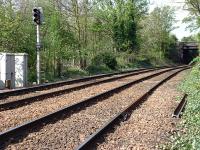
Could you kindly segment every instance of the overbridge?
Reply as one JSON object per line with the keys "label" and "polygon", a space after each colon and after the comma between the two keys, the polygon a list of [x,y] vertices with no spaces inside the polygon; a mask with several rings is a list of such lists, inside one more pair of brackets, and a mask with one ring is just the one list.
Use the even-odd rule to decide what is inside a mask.
{"label": "overbridge", "polygon": [[193,59],[199,55],[199,44],[196,42],[180,42],[179,45],[180,53],[181,61],[185,64],[189,64]]}

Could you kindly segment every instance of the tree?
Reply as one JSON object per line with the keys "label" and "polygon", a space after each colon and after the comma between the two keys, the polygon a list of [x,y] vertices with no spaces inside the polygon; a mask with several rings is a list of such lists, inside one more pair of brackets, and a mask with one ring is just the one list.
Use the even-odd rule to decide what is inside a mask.
{"label": "tree", "polygon": [[151,57],[162,60],[164,58],[170,45],[170,33],[175,27],[173,26],[175,22],[174,11],[174,9],[173,9],[168,6],[165,6],[161,8],[155,8],[141,23],[142,28],[144,28],[141,31],[142,38],[141,36],[142,42],[142,47],[143,51],[147,51],[143,54],[147,54],[150,58]]}
{"label": "tree", "polygon": [[180,40],[183,42],[197,42],[197,36],[191,36],[193,35],[186,37],[184,37]]}
{"label": "tree", "polygon": [[183,22],[188,23],[189,23],[188,27],[186,28],[188,28],[192,31],[193,31],[197,30],[200,26],[200,0],[185,0],[185,6],[184,6],[187,11],[188,9],[189,15],[190,16],[185,17],[183,21]]}
{"label": "tree", "polygon": [[191,14],[196,16],[200,16],[200,0],[185,0],[185,4],[186,8]]}
{"label": "tree", "polygon": [[[186,0],[185,3],[186,8],[187,8],[190,13],[190,16],[185,18],[184,21],[184,22],[188,22],[190,23],[189,28],[192,30],[198,30],[200,26],[200,0]],[[199,34],[198,37],[197,35],[198,39],[200,39]]]}
{"label": "tree", "polygon": [[146,0],[138,1],[140,0],[130,0],[124,1],[126,0],[119,0],[107,1],[103,0],[105,1],[101,1],[100,5],[101,6],[96,8],[97,16],[100,20],[101,23],[99,29],[101,29],[101,31],[107,31],[112,39],[113,43],[113,47],[119,51],[123,51],[134,50],[137,46],[137,37],[138,23],[142,16],[144,16],[147,11],[147,8],[148,4]]}
{"label": "tree", "polygon": [[[171,26],[170,17],[168,10],[158,10],[149,15],[147,14],[148,6],[148,0],[48,0],[0,0],[0,51],[13,52],[25,52],[29,54],[29,80],[35,81],[36,51],[35,45],[36,41],[36,29],[32,19],[32,8],[35,6],[43,7],[44,13],[44,23],[41,27],[41,39],[42,43],[41,56],[41,68],[43,73],[42,76],[50,80],[61,76],[68,68],[73,67],[84,69],[93,65],[91,61],[101,55],[103,57],[107,54],[113,55],[116,60],[117,61],[129,63],[136,58],[137,53],[142,53],[139,48],[144,48],[148,45],[150,49],[155,51],[157,56],[157,54],[164,51],[168,46],[170,44],[165,42],[169,34],[169,30]],[[140,23],[144,19],[143,27],[142,32]],[[148,26],[148,22],[152,24],[152,28]],[[162,18],[168,18],[167,22]],[[157,31],[153,27],[155,23]],[[142,34],[142,38],[145,41],[140,41]],[[114,64],[120,64],[114,61],[113,60]],[[159,39],[155,35],[159,35]],[[161,20],[160,22],[157,17]]]}

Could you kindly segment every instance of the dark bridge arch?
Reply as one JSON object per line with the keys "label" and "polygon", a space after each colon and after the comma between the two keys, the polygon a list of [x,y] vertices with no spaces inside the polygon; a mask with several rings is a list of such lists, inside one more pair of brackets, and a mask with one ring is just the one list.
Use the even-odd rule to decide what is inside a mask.
{"label": "dark bridge arch", "polygon": [[182,63],[187,64],[188,64],[195,58],[199,55],[199,47],[198,43],[192,42],[180,42],[179,44],[181,55],[181,59]]}

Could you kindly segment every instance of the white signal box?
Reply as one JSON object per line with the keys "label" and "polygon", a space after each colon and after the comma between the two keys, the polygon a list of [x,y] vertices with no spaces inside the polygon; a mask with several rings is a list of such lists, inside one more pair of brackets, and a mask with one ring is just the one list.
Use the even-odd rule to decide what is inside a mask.
{"label": "white signal box", "polygon": [[0,53],[0,89],[4,89],[5,88],[5,84],[6,80],[11,80],[11,88],[14,88],[15,86],[15,67],[14,63],[15,59],[13,54],[9,53]]}
{"label": "white signal box", "polygon": [[0,89],[5,89],[5,86],[6,80],[10,80],[11,82],[11,88],[15,88],[24,87],[27,85],[27,73],[28,67],[27,69],[28,59],[28,55],[25,53],[0,53]]}
{"label": "white signal box", "polygon": [[16,88],[20,87],[24,87],[27,86],[27,75],[28,65],[27,67],[28,63],[28,54],[24,53],[16,53],[14,54],[15,56],[15,86]]}

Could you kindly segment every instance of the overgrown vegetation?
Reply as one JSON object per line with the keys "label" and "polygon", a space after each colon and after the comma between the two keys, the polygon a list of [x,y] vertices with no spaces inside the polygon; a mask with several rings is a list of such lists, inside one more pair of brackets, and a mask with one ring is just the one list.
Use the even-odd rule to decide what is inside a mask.
{"label": "overgrown vegetation", "polygon": [[0,52],[25,52],[29,54],[29,81],[34,82],[36,78],[35,68],[36,64],[36,50],[35,46],[36,40],[35,26],[32,20],[32,9],[36,6],[43,7],[44,13],[44,19],[45,23],[41,26],[42,48],[41,52],[42,76],[43,80],[53,80],[64,76],[69,77],[73,74],[83,72],[86,74],[93,74],[97,73],[115,71],[119,69],[144,66],[144,65],[151,66],[157,64],[165,64],[167,59],[171,59],[171,55],[176,49],[176,39],[169,33],[173,30],[174,18],[174,10],[169,7],[157,8],[151,13],[148,12],[149,5],[147,0],[47,0],[0,0]]}
{"label": "overgrown vegetation", "polygon": [[[41,51],[42,76],[43,80],[55,80],[61,78],[67,78],[84,76],[99,73],[106,73],[128,68],[160,65],[168,63],[176,62],[178,53],[176,47],[177,37],[170,34],[174,27],[175,22],[174,9],[168,6],[160,8],[155,8],[150,14],[148,11],[149,5],[147,0],[0,0],[0,52],[26,52],[29,56],[29,82],[36,81],[36,75],[35,71],[36,61],[36,50],[35,45],[36,41],[35,26],[32,20],[32,10],[36,5],[44,8],[45,23],[41,27],[42,43],[43,47]],[[197,64],[193,69],[187,80],[181,86],[182,90],[187,93],[189,102],[183,120],[182,128],[187,129],[174,139],[172,149],[198,149],[200,146],[200,101],[200,61],[198,59]],[[200,0],[185,0],[186,5],[186,9],[190,11],[190,15],[185,20],[185,22],[191,22],[192,29],[198,29],[200,26]],[[192,37],[182,39],[185,41],[193,41],[197,38]],[[200,35],[197,36],[200,40]]]}
{"label": "overgrown vegetation", "polygon": [[[194,65],[194,66],[192,70],[188,76],[183,82],[180,86],[180,90],[187,94],[188,94],[188,102],[181,122],[180,129],[177,134],[174,135],[171,142],[167,147],[166,149],[181,150],[196,150],[200,149],[200,100],[200,57],[196,57],[193,62],[190,63]],[[200,16],[200,1],[198,0],[185,0],[185,7],[190,13],[190,15],[183,21],[191,23],[189,27],[192,30],[199,29],[200,25],[199,18],[200,20],[199,14]],[[197,36],[192,36],[183,38],[182,40],[188,42],[195,42],[200,40],[200,37],[198,33]]]}
{"label": "overgrown vegetation", "polygon": [[188,94],[188,101],[186,109],[183,116],[180,129],[181,129],[175,137],[173,137],[173,140],[171,145],[171,149],[175,149],[180,150],[178,149],[185,150],[196,150],[200,148],[200,101],[200,58],[195,59],[196,65],[192,70],[187,79],[181,84],[180,89],[187,94]]}

